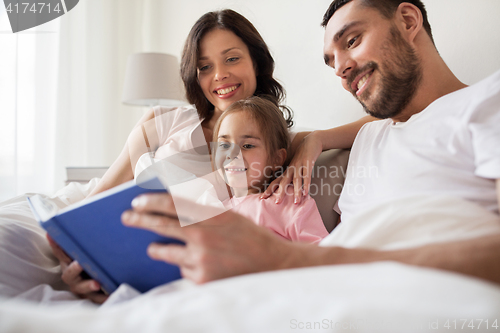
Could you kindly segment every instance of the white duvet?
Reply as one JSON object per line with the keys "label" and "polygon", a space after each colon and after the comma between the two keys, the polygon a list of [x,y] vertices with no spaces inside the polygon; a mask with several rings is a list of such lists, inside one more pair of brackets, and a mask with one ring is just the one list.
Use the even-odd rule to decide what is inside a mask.
{"label": "white duvet", "polygon": [[[408,266],[391,262],[357,265],[329,266],[246,275],[197,286],[183,280],[157,288],[139,297],[129,286],[121,286],[100,309],[87,301],[77,299],[61,285],[59,268],[50,251],[43,232],[34,220],[22,196],[0,204],[0,332],[277,332],[315,331],[334,332],[404,332],[495,331],[500,319],[500,287],[483,281],[451,273]],[[471,203],[448,197],[412,197],[381,205],[361,213],[348,224],[343,222],[320,245],[390,249],[403,248],[500,232],[499,217]],[[51,199],[61,207],[82,199],[96,181],[84,187],[72,183]]]}

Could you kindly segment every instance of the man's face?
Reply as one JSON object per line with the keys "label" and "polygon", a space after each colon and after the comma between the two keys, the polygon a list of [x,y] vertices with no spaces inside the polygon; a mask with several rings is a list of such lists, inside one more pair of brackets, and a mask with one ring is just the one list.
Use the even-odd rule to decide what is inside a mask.
{"label": "man's face", "polygon": [[332,17],[326,27],[324,46],[325,62],[335,69],[336,75],[341,77],[343,87],[352,93],[370,115],[379,118],[391,118],[399,115],[412,99],[417,89],[421,79],[421,71],[420,62],[413,49],[403,37],[392,21],[385,18],[375,9],[360,5],[359,1],[355,0],[340,8]]}

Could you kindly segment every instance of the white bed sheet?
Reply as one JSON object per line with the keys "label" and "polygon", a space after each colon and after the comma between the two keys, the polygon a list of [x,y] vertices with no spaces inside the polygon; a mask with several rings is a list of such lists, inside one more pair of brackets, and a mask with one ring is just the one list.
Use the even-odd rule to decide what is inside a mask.
{"label": "white bed sheet", "polygon": [[[391,262],[359,265],[328,266],[248,275],[196,286],[185,280],[159,287],[139,297],[129,286],[121,286],[102,307],[98,307],[85,300],[77,299],[61,285],[59,266],[51,254],[43,231],[34,220],[25,202],[25,197],[21,196],[0,204],[0,311],[0,332],[229,332],[348,331],[367,332],[394,332],[451,331],[445,325],[461,325],[465,319],[468,324],[457,332],[484,331],[486,319],[490,326],[500,319],[500,287],[480,280],[445,272],[408,266]],[[322,242],[322,246],[366,247],[388,249],[416,246],[428,243],[473,237],[499,231],[499,216],[453,198],[414,198],[406,198],[360,213],[356,223],[341,225]],[[86,186],[71,184],[51,198],[61,207],[82,199],[95,184],[94,180]],[[474,330],[467,326],[472,319],[475,326]],[[476,328],[482,318],[482,329]],[[401,221],[406,222],[406,228],[401,227]]]}
{"label": "white bed sheet", "polygon": [[[78,332],[232,332],[287,332],[306,331],[343,332],[347,331],[366,332],[449,332],[445,325],[454,320],[462,325],[461,319],[472,320],[482,319],[491,325],[500,316],[500,288],[491,284],[458,275],[386,262],[362,265],[328,266],[248,275],[219,281],[199,286],[185,286],[178,291],[170,286],[163,286],[132,300],[101,308],[92,307],[42,306],[11,300],[0,302],[0,332],[35,332],[39,333]],[[462,332],[487,330],[472,330],[466,327]]]}

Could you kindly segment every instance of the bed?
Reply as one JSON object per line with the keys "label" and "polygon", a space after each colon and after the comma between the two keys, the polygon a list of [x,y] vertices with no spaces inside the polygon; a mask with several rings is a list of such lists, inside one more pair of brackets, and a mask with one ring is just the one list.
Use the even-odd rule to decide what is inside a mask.
{"label": "bed", "polygon": [[[60,279],[60,269],[45,239],[45,234],[33,218],[26,202],[26,194],[0,204],[0,332],[285,332],[306,331],[406,332],[497,331],[500,314],[500,286],[479,279],[437,270],[414,267],[393,262],[352,265],[327,266],[244,275],[200,285],[181,280],[156,288],[143,295],[123,284],[101,307],[77,298],[66,290]],[[361,212],[352,225],[339,225],[320,245],[390,249],[405,248],[436,242],[470,238],[500,232],[499,217],[469,202],[449,197],[408,197]],[[318,171],[313,182],[324,188],[327,181],[331,189],[342,183],[348,151],[331,151],[322,155],[315,167],[327,166],[329,171],[337,171],[338,178]],[[86,184],[70,183],[49,199],[61,208],[80,200],[96,185],[97,178]],[[313,192],[326,226],[330,230],[335,226],[337,214],[332,210],[338,193]],[[369,221],[378,220],[379,229],[370,228]],[[472,225],[466,222],[479,217],[482,223]]]}

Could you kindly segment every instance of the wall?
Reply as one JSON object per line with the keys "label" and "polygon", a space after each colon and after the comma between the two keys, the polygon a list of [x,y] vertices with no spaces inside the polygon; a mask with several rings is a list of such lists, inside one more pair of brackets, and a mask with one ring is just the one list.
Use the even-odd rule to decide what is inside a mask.
{"label": "wall", "polygon": [[[168,0],[157,0],[154,4],[159,6],[158,20],[161,37],[157,46],[161,51],[179,55],[185,38],[193,23],[206,11],[224,8],[231,8],[246,16],[259,30],[271,49],[276,62],[276,76],[286,87],[288,95],[288,104],[294,109],[297,126],[301,128],[321,129],[336,126],[356,119],[363,115],[364,111],[350,94],[344,91],[333,71],[324,65],[322,49],[323,45],[323,29],[320,24],[323,15],[330,4],[330,0],[316,0],[312,1],[296,0],[242,0],[192,0],[186,1]],[[463,82],[472,84],[500,69],[500,44],[498,34],[500,30],[500,0],[424,0],[434,32],[434,37],[439,51],[450,67]]]}
{"label": "wall", "polygon": [[[59,77],[59,100],[57,109],[56,150],[54,165],[54,187],[48,193],[63,186],[65,166],[97,166],[110,165],[119,154],[132,127],[142,114],[141,108],[125,106],[120,102],[127,56],[135,52],[164,52],[180,56],[184,41],[193,23],[205,12],[225,8],[232,8],[247,17],[261,33],[268,44],[276,61],[276,76],[284,85],[288,93],[288,103],[294,111],[297,129],[322,129],[341,125],[359,118],[365,113],[354,98],[342,89],[340,81],[323,62],[323,31],[320,22],[330,0],[155,0],[83,0],[70,12],[61,18]],[[423,0],[427,6],[437,46],[446,62],[462,81],[471,84],[500,69],[500,46],[498,35],[500,31],[500,0],[453,0]]]}

